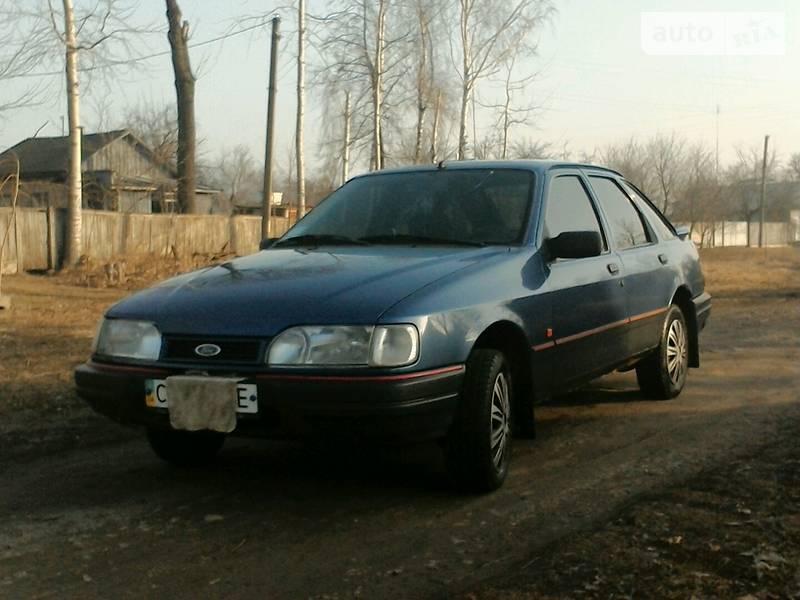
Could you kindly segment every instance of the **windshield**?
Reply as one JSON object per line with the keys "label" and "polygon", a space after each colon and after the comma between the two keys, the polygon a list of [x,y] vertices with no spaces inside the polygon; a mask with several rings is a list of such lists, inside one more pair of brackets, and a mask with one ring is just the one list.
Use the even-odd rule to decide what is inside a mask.
{"label": "windshield", "polygon": [[321,242],[342,243],[346,242],[415,244],[436,243],[471,244],[518,244],[524,237],[532,194],[533,173],[520,170],[460,169],[378,175],[354,179],[336,191],[286,234],[279,244],[298,237],[310,241],[316,238]]}

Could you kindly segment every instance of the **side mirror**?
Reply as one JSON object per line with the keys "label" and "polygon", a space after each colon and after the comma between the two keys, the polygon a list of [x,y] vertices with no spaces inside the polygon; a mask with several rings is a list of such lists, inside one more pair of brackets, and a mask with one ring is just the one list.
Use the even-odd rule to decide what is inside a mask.
{"label": "side mirror", "polygon": [[676,229],[676,233],[678,237],[682,240],[686,240],[690,235],[690,228],[686,226],[677,226]]}
{"label": "side mirror", "polygon": [[595,231],[571,231],[569,232],[563,232],[556,237],[547,240],[547,246],[553,258],[564,258],[571,259],[592,257],[602,254],[602,239],[599,233]]}
{"label": "side mirror", "polygon": [[275,237],[276,238],[266,238],[262,239],[259,245],[259,249],[261,250],[265,250],[270,248],[279,238]]}

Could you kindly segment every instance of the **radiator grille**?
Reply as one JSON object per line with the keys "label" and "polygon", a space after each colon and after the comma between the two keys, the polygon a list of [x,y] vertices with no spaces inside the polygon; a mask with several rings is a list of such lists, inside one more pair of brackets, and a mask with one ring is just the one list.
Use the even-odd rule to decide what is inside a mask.
{"label": "radiator grille", "polygon": [[[165,344],[163,358],[167,360],[186,362],[199,362],[211,364],[240,363],[258,363],[261,359],[262,347],[265,343],[260,340],[245,340],[190,337],[172,337],[168,336],[164,339]],[[212,344],[220,348],[220,352],[214,356],[203,356],[196,353],[194,349],[204,344]]]}

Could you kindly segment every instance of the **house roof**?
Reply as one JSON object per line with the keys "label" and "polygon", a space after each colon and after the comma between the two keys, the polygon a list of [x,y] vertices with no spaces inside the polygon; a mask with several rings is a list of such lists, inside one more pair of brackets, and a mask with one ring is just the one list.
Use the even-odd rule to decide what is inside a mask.
{"label": "house roof", "polygon": [[[0,154],[0,173],[6,174],[15,171],[13,156],[18,157],[20,164],[20,174],[24,176],[34,174],[40,175],[49,174],[53,175],[66,173],[68,169],[69,153],[69,139],[66,135],[56,137],[35,137],[26,139],[13,146]],[[152,159],[152,151],[129,130],[125,129],[82,135],[82,152],[81,161],[83,162],[109,144],[122,137],[129,137],[131,142]]]}

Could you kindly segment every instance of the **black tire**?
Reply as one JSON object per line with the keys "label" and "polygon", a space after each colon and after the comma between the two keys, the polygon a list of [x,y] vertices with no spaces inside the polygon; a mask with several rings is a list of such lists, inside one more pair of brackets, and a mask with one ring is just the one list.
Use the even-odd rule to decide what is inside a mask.
{"label": "black tire", "polygon": [[[637,380],[644,396],[653,399],[667,400],[679,396],[685,384],[688,371],[688,353],[689,345],[688,330],[683,312],[677,305],[672,305],[666,315],[662,329],[659,347],[654,353],[641,361],[636,367]],[[673,362],[676,356],[680,357],[679,362]]]}
{"label": "black tire", "polygon": [[183,467],[199,467],[208,465],[214,460],[220,451],[225,441],[225,435],[220,433],[208,431],[192,432],[163,429],[148,429],[147,436],[150,446],[158,457],[171,464]]}
{"label": "black tire", "polygon": [[[473,351],[467,363],[461,399],[452,426],[445,443],[445,460],[448,473],[455,484],[462,489],[475,492],[488,492],[500,488],[507,475],[510,457],[511,441],[512,408],[514,404],[510,365],[503,353],[490,349],[478,349]],[[501,390],[505,381],[505,403],[494,392],[496,383]],[[498,411],[500,405],[504,405],[503,414],[493,420],[493,408],[495,404]],[[502,446],[492,444],[493,431]],[[499,460],[495,460],[499,450]]]}

